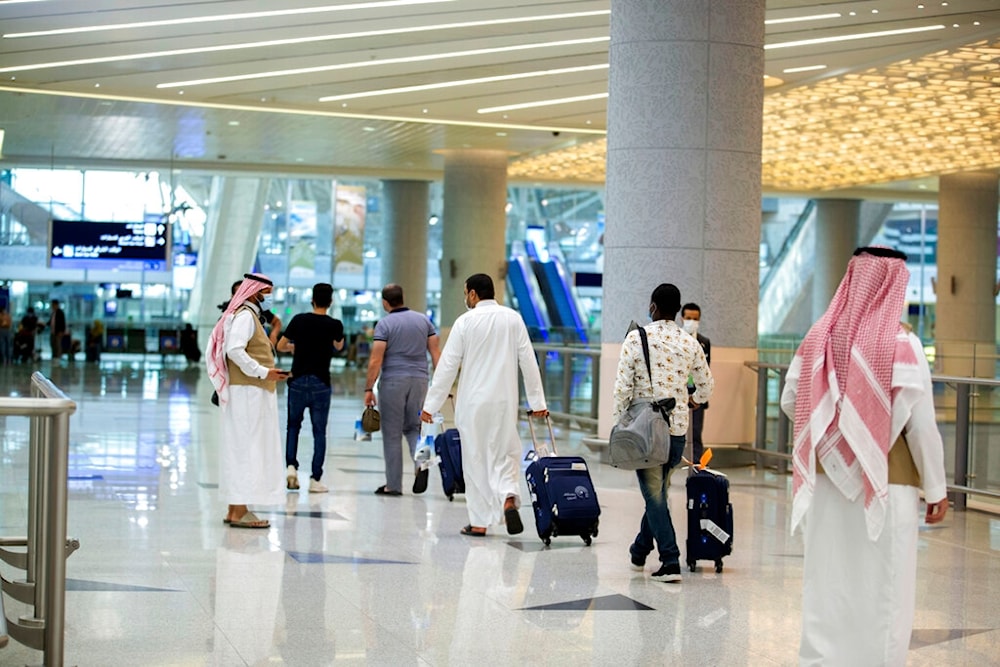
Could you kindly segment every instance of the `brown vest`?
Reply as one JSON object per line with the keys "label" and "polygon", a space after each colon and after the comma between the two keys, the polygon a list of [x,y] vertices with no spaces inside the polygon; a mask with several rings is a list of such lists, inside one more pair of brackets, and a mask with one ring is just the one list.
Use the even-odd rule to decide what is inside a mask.
{"label": "brown vest", "polygon": [[[914,462],[904,434],[901,432],[889,451],[888,458],[888,483],[893,484],[920,487],[920,476]],[[816,464],[816,470],[818,474],[826,474],[818,458]]]}
{"label": "brown vest", "polygon": [[[253,309],[245,305],[235,310],[234,317],[244,310],[252,315],[255,326],[255,330],[245,348],[248,355],[260,364],[268,368],[274,367],[274,358],[271,343]],[[227,356],[227,365],[229,376],[229,384],[234,385],[246,385],[255,386],[271,392],[276,391],[276,383],[269,380],[248,376]]]}

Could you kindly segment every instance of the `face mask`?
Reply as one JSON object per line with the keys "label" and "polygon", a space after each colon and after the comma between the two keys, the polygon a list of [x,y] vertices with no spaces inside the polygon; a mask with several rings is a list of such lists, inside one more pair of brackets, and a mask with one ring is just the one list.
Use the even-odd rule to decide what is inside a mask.
{"label": "face mask", "polygon": [[694,320],[687,319],[683,321],[683,327],[684,331],[693,336],[697,334],[699,326],[699,320]]}
{"label": "face mask", "polygon": [[262,312],[266,311],[271,309],[273,305],[273,301],[271,295],[264,295],[261,300],[258,304]]}
{"label": "face mask", "polygon": [[650,320],[652,320],[654,316],[655,310],[656,309],[651,307],[649,310],[648,315]]}

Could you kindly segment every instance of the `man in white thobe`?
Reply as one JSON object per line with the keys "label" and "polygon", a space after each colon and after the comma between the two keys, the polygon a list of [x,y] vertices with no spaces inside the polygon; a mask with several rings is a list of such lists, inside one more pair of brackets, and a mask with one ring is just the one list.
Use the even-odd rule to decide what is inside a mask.
{"label": "man in white thobe", "polygon": [[464,535],[484,536],[489,525],[505,523],[509,534],[518,534],[524,529],[517,510],[520,506],[520,466],[522,447],[518,432],[518,367],[523,375],[529,407],[537,417],[548,415],[539,369],[525,324],[517,312],[496,303],[493,282],[489,275],[475,274],[465,281],[465,299],[469,312],[463,314],[454,323],[436,369],[420,416],[425,423],[433,423],[432,415],[440,409],[450,393],[456,376],[461,368],[455,402],[455,422],[461,437],[462,465],[470,524],[461,530]]}
{"label": "man in white thobe", "polygon": [[942,439],[936,425],[930,371],[919,339],[900,323],[908,275],[903,254],[885,247],[858,248],[826,313],[808,332],[788,371],[780,407],[794,419],[792,531],[804,524],[804,555],[802,625],[799,659],[802,666],[857,665],[904,666],[914,619],[919,496],[922,489],[927,503],[925,519],[929,525],[944,519],[947,509]]}
{"label": "man in white thobe", "polygon": [[249,504],[273,505],[284,501],[284,460],[275,389],[276,382],[287,379],[288,372],[274,368],[273,348],[260,320],[261,310],[266,310],[273,285],[268,277],[257,274],[245,274],[245,278],[210,335],[206,361],[209,375],[218,395],[221,410],[220,467],[219,498],[229,506],[224,522],[232,527],[261,529],[269,527],[269,522],[258,517],[248,508]]}

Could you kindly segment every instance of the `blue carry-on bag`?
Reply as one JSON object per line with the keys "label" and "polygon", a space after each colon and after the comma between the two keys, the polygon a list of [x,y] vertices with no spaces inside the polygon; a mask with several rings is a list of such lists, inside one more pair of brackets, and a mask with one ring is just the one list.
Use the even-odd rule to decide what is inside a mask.
{"label": "blue carry-on bag", "polygon": [[[588,547],[598,532],[600,507],[586,461],[579,456],[539,456],[539,447],[535,433],[532,414],[528,413],[528,420],[534,451],[528,455],[533,458],[526,471],[526,480],[532,503],[538,535],[546,545],[550,545],[552,537],[570,535],[580,536]],[[551,452],[555,454],[554,436],[550,420],[546,417],[550,440]]]}
{"label": "blue carry-on bag", "polygon": [[435,453],[440,460],[439,467],[441,474],[444,493],[451,502],[456,493],[465,493],[465,486],[462,466],[461,443],[458,429],[451,428],[436,436],[434,441]]}
{"label": "blue carry-on bag", "polygon": [[723,558],[732,553],[733,537],[733,523],[732,506],[729,500],[729,479],[723,474],[692,464],[686,481],[688,530],[686,545],[686,558],[690,571],[695,572],[698,560],[714,561],[716,572],[722,573],[723,567]]}

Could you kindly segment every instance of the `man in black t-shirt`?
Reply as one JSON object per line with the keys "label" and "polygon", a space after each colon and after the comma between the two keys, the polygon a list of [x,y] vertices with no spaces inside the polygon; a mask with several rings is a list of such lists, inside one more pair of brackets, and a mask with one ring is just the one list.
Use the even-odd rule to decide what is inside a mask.
{"label": "man in black t-shirt", "polygon": [[342,322],[327,315],[332,299],[333,287],[326,282],[313,285],[312,312],[296,315],[282,332],[277,347],[279,351],[293,354],[291,376],[287,384],[287,428],[286,441],[287,489],[293,490],[299,489],[297,452],[299,434],[306,408],[309,407],[314,443],[309,493],[321,493],[329,490],[321,481],[326,448],[326,432],[331,396],[330,364],[333,354],[344,347],[344,331]]}

